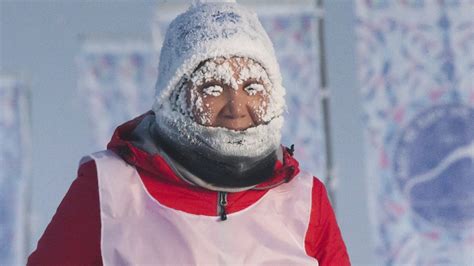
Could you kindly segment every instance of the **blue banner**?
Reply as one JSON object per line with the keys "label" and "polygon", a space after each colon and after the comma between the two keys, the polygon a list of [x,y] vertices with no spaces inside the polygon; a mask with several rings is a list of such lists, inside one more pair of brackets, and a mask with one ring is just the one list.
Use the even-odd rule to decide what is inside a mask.
{"label": "blue banner", "polygon": [[431,1],[416,0],[404,1],[356,1],[358,72],[363,102],[366,142],[366,151],[371,219],[373,223],[376,252],[381,265],[474,265],[474,26],[474,1],[449,0]]}
{"label": "blue banner", "polygon": [[325,177],[325,152],[320,91],[319,46],[317,36],[318,28],[316,11],[310,6],[305,10],[279,9],[275,6],[270,10],[259,12],[259,17],[265,29],[272,40],[283,77],[283,85],[286,89],[286,100],[288,112],[285,116],[282,142],[286,145],[295,144],[296,150],[295,155],[303,169],[315,175],[323,181]]}

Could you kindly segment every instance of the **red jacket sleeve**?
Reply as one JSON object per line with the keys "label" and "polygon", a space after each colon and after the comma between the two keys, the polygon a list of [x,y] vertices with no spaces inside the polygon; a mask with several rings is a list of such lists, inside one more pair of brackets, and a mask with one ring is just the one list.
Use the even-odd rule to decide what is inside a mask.
{"label": "red jacket sleeve", "polygon": [[36,250],[29,256],[27,265],[102,265],[102,261],[100,249],[100,210],[96,166],[94,161],[88,161],[80,166],[77,179],[72,184],[38,243]]}
{"label": "red jacket sleeve", "polygon": [[312,205],[310,221],[305,241],[305,245],[307,253],[318,260],[320,266],[341,266],[350,265],[349,257],[339,228],[336,219],[335,215],[328,198],[326,190],[323,183],[316,178],[313,179],[312,199]]}

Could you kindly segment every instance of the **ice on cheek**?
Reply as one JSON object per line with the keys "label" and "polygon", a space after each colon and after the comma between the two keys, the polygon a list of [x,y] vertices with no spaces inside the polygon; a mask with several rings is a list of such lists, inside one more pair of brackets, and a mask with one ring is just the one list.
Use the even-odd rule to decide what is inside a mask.
{"label": "ice on cheek", "polygon": [[258,119],[263,119],[266,113],[267,109],[267,101],[264,99],[260,99],[260,103],[257,108],[256,107],[255,113]]}
{"label": "ice on cheek", "polygon": [[203,98],[199,95],[197,95],[197,96],[193,102],[195,112],[194,113],[195,118],[197,119],[200,124],[206,125],[211,123],[212,113],[212,108],[207,102],[205,106],[204,103]]}

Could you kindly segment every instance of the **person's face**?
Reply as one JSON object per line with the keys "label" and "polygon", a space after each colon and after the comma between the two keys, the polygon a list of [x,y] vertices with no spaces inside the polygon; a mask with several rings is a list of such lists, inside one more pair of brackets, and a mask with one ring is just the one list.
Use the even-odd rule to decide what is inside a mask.
{"label": "person's face", "polygon": [[268,91],[271,86],[268,77],[263,68],[253,60],[239,57],[228,58],[230,59],[219,58],[204,62],[193,74],[191,80],[188,85],[189,90],[187,97],[188,103],[194,116],[196,122],[205,126],[218,127],[222,127],[234,130],[243,130],[263,123],[263,117],[266,112],[269,99]]}

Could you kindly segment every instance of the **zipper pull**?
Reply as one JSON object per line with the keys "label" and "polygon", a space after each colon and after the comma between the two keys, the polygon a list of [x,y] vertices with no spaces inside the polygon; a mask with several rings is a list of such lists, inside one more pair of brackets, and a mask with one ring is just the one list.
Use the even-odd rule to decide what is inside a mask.
{"label": "zipper pull", "polygon": [[218,199],[219,213],[221,220],[222,221],[223,221],[227,220],[227,216],[225,208],[227,205],[227,192],[218,192]]}

